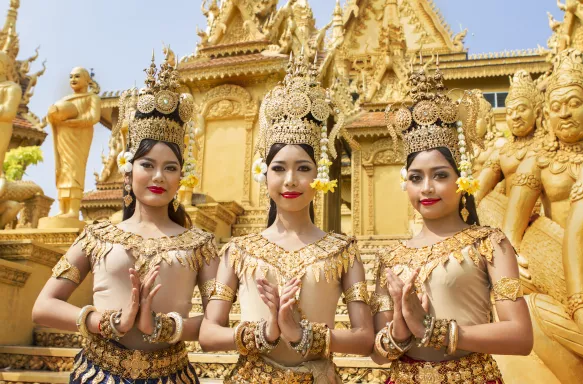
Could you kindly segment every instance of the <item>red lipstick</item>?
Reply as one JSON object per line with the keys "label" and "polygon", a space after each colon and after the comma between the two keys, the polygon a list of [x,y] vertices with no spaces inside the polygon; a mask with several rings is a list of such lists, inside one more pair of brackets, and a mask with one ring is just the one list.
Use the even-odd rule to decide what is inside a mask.
{"label": "red lipstick", "polygon": [[421,204],[425,206],[430,206],[435,204],[441,200],[442,199],[424,199],[420,201]]}
{"label": "red lipstick", "polygon": [[298,192],[283,192],[285,193],[281,193],[281,196],[287,199],[294,199],[302,195],[302,193]]}
{"label": "red lipstick", "polygon": [[148,187],[148,189],[149,191],[155,194],[162,194],[167,191],[164,188],[155,186],[152,186]]}

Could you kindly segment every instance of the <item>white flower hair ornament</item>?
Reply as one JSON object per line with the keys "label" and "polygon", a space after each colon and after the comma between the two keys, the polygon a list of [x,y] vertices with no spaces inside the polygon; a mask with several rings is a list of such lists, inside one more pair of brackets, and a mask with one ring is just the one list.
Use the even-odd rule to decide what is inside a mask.
{"label": "white flower hair ornament", "polygon": [[253,178],[256,182],[260,183],[264,183],[266,180],[267,165],[263,160],[263,158],[259,158],[253,163],[252,170]]}
{"label": "white flower hair ornament", "polygon": [[407,179],[407,170],[404,166],[400,171],[401,185],[401,189],[404,191],[406,191]]}
{"label": "white flower hair ornament", "polygon": [[119,172],[123,174],[129,173],[133,170],[133,166],[131,162],[132,161],[134,156],[132,152],[128,151],[124,152],[120,152],[117,157],[117,163]]}

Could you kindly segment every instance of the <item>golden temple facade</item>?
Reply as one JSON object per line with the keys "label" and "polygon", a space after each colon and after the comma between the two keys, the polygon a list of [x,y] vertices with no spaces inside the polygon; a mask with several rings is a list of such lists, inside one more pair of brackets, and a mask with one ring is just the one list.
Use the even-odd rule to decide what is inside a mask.
{"label": "golden temple facade", "polygon": [[[265,222],[265,193],[252,181],[251,166],[254,159],[253,149],[258,133],[258,107],[263,96],[283,78],[289,54],[298,54],[303,49],[320,63],[320,78],[325,87],[332,87],[350,121],[343,131],[342,157],[331,168],[340,179],[340,192],[320,200],[317,205],[319,223],[327,229],[358,235],[393,239],[410,236],[414,216],[405,196],[399,189],[400,149],[391,144],[384,120],[384,109],[388,103],[401,99],[405,92],[406,74],[410,65],[418,66],[420,53],[434,67],[437,54],[449,89],[480,89],[487,95],[499,99],[500,108],[494,108],[494,119],[502,132],[505,128],[503,98],[509,87],[508,77],[521,68],[537,76],[550,69],[544,49],[476,55],[469,55],[463,44],[467,30],[454,35],[433,1],[351,0],[342,8],[337,2],[331,21],[323,28],[317,30],[311,8],[305,0],[289,1],[277,10],[277,1],[259,1],[229,0],[218,6],[214,1],[204,12],[208,21],[206,29],[198,32],[200,39],[196,52],[180,59],[179,68],[183,82],[197,102],[197,120],[204,128],[204,135],[199,138],[197,161],[201,182],[194,194],[196,208],[190,209],[197,223],[208,229],[232,224],[231,231],[221,231],[223,236],[240,235],[260,230]],[[115,136],[119,132],[113,132],[109,158],[105,160],[105,171],[97,177],[97,190],[85,193],[83,211],[86,220],[103,220],[121,209],[122,179],[109,169],[115,166]],[[106,92],[102,97],[102,120],[111,128],[117,126],[119,92]],[[393,218],[385,220],[389,212]]]}
{"label": "golden temple facade", "polygon": [[[231,237],[262,231],[266,222],[265,188],[252,181],[251,169],[259,128],[259,106],[265,94],[283,79],[290,54],[302,53],[319,64],[321,84],[331,89],[347,120],[336,149],[339,155],[331,167],[331,177],[340,180],[337,193],[317,196],[316,221],[324,229],[358,236],[369,287],[373,288],[376,249],[412,235],[420,221],[400,188],[402,142],[392,142],[386,127],[384,110],[389,103],[402,101],[407,91],[407,74],[412,66],[434,69],[437,61],[450,90],[480,90],[485,100],[478,120],[487,149],[476,154],[476,172],[491,167],[491,154],[504,146],[510,136],[504,104],[512,83],[508,80],[522,69],[544,90],[544,83],[552,76],[555,56],[570,48],[583,49],[583,6],[576,0],[558,4],[565,14],[563,23],[550,18],[548,48],[478,54],[469,54],[464,42],[467,31],[453,34],[433,0],[348,0],[342,8],[337,0],[333,15],[325,27],[318,29],[308,0],[211,0],[201,2],[207,25],[197,32],[199,39],[196,51],[177,60],[184,91],[194,95],[197,127],[203,132],[197,139],[196,159],[200,181],[194,191],[182,190],[182,201],[197,226],[214,233],[222,244]],[[0,372],[0,383],[64,383],[82,339],[78,333],[37,327],[29,320],[32,305],[55,263],[78,235],[79,228],[36,229],[38,218],[46,216],[52,199],[35,193],[35,198],[24,199],[27,219],[0,231],[0,308],[14,307],[0,315],[0,367],[14,369]],[[567,287],[561,249],[565,231],[546,216],[539,198],[532,218],[539,221],[523,235],[531,241],[521,249],[521,272],[526,290],[552,296],[547,307],[552,315],[538,315],[541,297],[530,306],[534,320],[554,326],[564,325],[568,336],[543,327],[535,337],[544,350],[527,357],[496,357],[507,383],[568,383],[583,368],[581,332],[566,313]],[[122,90],[101,93],[100,122],[112,130],[108,154],[103,157],[103,170],[95,175],[97,189],[84,192],[81,208],[84,221],[120,220],[123,181],[115,160],[126,142],[128,112],[117,108]],[[0,41],[16,64],[12,77],[24,92],[15,120],[10,147],[38,145],[45,139],[44,123],[28,111],[27,104],[41,71],[30,75],[30,65],[39,55],[17,62],[18,45],[15,27],[19,1],[12,0]],[[235,353],[204,354],[195,342],[188,344],[190,360],[195,363],[202,383],[220,381],[236,363]],[[384,383],[391,367],[379,367],[366,357],[335,356],[343,382]],[[480,220],[502,228],[508,199],[502,182],[480,203]],[[69,300],[77,306],[91,302],[91,278],[87,279]],[[336,328],[350,327],[346,305],[338,302]],[[198,290],[193,297],[192,315],[203,311]],[[239,303],[234,304],[229,322],[236,324],[240,318]],[[560,337],[574,338],[569,348],[557,344]],[[175,57],[169,46],[163,49],[168,61]],[[544,252],[552,253],[551,261],[543,260]]]}

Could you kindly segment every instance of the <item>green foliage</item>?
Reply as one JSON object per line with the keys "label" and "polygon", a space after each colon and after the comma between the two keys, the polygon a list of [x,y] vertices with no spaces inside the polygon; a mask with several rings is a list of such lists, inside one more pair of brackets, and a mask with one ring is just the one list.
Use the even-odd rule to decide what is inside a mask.
{"label": "green foliage", "polygon": [[12,149],[8,152],[6,154],[3,166],[5,176],[8,181],[14,181],[21,180],[25,172],[26,168],[30,165],[35,165],[43,161],[43,153],[39,146],[29,146],[27,147],[19,147]]}

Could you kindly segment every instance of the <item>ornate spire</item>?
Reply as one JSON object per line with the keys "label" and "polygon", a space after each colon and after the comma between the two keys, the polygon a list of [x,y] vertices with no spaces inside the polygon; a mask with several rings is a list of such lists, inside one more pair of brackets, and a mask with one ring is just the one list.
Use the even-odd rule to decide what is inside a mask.
{"label": "ornate spire", "polygon": [[19,41],[18,36],[16,32],[17,12],[20,5],[20,0],[11,0],[10,3],[3,29],[0,32],[0,46],[4,52],[10,56],[14,61],[19,51]]}

